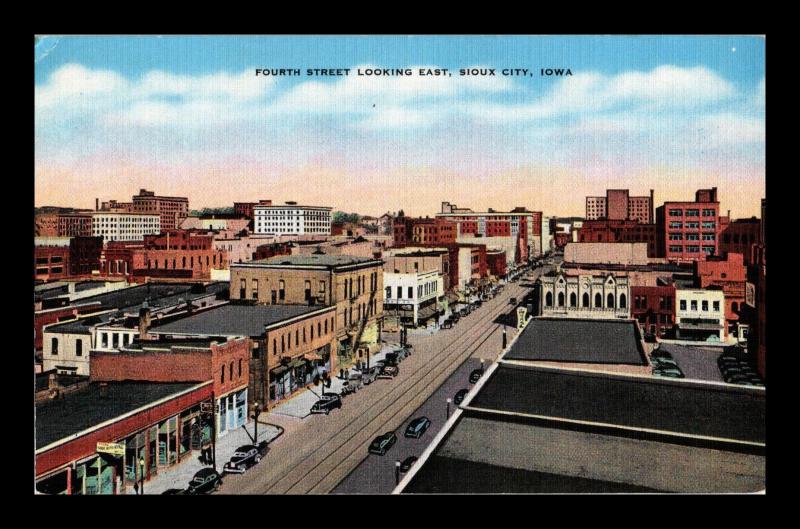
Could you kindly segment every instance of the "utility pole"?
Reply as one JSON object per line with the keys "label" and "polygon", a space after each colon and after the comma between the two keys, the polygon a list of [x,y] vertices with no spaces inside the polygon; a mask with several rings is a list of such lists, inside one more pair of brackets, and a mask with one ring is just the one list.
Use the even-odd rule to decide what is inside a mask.
{"label": "utility pole", "polygon": [[504,324],[502,331],[503,331],[502,338],[502,350],[505,350],[507,345],[507,337],[505,325]]}
{"label": "utility pole", "polygon": [[449,419],[450,413],[450,408],[451,398],[447,398],[446,400],[447,406],[447,419]]}

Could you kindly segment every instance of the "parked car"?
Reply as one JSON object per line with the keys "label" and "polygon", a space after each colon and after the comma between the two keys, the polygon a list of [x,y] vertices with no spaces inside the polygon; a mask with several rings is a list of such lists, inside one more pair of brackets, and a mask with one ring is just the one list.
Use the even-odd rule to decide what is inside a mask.
{"label": "parked car", "polygon": [[313,404],[310,413],[322,413],[329,414],[331,410],[343,407],[342,406],[342,401],[340,395],[334,394],[326,394],[321,395],[320,399]]}
{"label": "parked car", "polygon": [[218,490],[223,483],[222,477],[219,472],[218,472],[212,468],[204,468],[196,472],[189,484],[185,494],[193,495],[206,494],[210,492]]}
{"label": "parked car", "polygon": [[658,366],[666,366],[674,368],[678,368],[678,364],[675,360],[671,358],[659,357],[652,358],[654,364]]}
{"label": "parked car", "polygon": [[256,445],[245,445],[237,448],[230,460],[223,468],[224,472],[231,473],[244,473],[246,470],[255,465],[265,456],[268,450],[268,445],[267,441],[263,441]]}
{"label": "parked car", "polygon": [[431,424],[431,420],[424,416],[415,419],[411,421],[406,429],[405,433],[405,437],[410,438],[414,438],[419,439],[427,430]]}
{"label": "parked car", "polygon": [[663,368],[657,368],[653,369],[653,374],[659,376],[671,378],[684,378],[683,373],[678,369],[665,367]]}
{"label": "parked car", "polygon": [[484,371],[480,368],[479,368],[472,371],[469,376],[469,382],[473,384],[477,382],[482,376]]}
{"label": "parked car", "polygon": [[370,445],[368,449],[369,453],[375,454],[383,456],[396,442],[397,438],[394,432],[388,432],[375,438]]}
{"label": "parked car", "polygon": [[368,369],[361,370],[362,382],[365,386],[371,383],[376,379],[378,375],[380,370],[380,366],[373,366]]}
{"label": "parked car", "polygon": [[517,298],[515,297],[511,297],[509,301],[509,304],[514,305],[518,304],[517,303]]}
{"label": "parked car", "polygon": [[455,395],[453,400],[454,404],[458,405],[463,401],[469,390],[467,389],[460,389]]}
{"label": "parked car", "polygon": [[360,376],[357,378],[352,378],[344,381],[341,389],[340,396],[345,396],[356,392],[363,387]]}
{"label": "parked car", "polygon": [[461,317],[459,312],[454,312],[451,316],[453,323],[458,323]]}
{"label": "parked car", "polygon": [[377,378],[382,379],[390,379],[396,377],[399,373],[399,367],[392,365],[384,365],[377,376]]}
{"label": "parked car", "polygon": [[402,360],[397,352],[394,351],[386,353],[385,357],[385,361],[384,365],[398,365]]}
{"label": "parked car", "polygon": [[448,318],[444,320],[440,327],[442,329],[449,329],[453,327],[453,319],[449,317]]}
{"label": "parked car", "polygon": [[404,473],[408,471],[411,467],[418,459],[416,456],[410,456],[403,460],[400,467],[400,472]]}

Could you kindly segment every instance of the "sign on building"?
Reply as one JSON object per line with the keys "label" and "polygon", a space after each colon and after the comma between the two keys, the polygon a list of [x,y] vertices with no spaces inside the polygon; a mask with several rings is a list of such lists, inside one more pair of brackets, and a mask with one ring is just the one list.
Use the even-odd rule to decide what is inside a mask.
{"label": "sign on building", "polygon": [[517,324],[518,330],[522,330],[525,326],[527,322],[526,315],[527,317],[527,309],[524,307],[517,307]]}
{"label": "sign on building", "polygon": [[754,308],[756,305],[755,297],[756,299],[756,289],[754,284],[750,282],[746,282],[745,303],[749,306]]}
{"label": "sign on building", "polygon": [[121,443],[98,442],[96,449],[97,453],[103,453],[111,455],[118,457],[123,457],[125,453],[125,445]]}

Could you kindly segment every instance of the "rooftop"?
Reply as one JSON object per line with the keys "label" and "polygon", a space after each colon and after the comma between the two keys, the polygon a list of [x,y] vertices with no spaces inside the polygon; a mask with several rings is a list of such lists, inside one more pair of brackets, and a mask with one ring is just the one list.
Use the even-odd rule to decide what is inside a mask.
{"label": "rooftop", "polygon": [[243,336],[252,337],[264,335],[265,326],[272,325],[281,321],[324,309],[329,307],[322,306],[294,305],[234,305],[229,304],[212,309],[153,328],[149,332],[156,334],[174,334],[218,336]]}
{"label": "rooftop", "polygon": [[309,255],[296,255],[278,256],[266,259],[256,260],[249,263],[243,263],[232,266],[272,266],[276,267],[285,266],[306,266],[330,268],[334,268],[344,266],[371,263],[381,263],[379,259],[352,256],[348,255],[313,254]]}
{"label": "rooftop", "polygon": [[623,364],[646,365],[646,358],[635,331],[635,322],[631,321],[534,318],[528,324],[503,358],[510,360],[528,360],[612,364]]}
{"label": "rooftop", "polygon": [[91,383],[88,388],[72,393],[65,394],[63,398],[37,403],[35,407],[36,445],[39,448],[117,417],[169,396],[186,390],[198,384],[194,383],[175,383],[113,382],[107,384],[107,392],[104,398],[99,383]]}

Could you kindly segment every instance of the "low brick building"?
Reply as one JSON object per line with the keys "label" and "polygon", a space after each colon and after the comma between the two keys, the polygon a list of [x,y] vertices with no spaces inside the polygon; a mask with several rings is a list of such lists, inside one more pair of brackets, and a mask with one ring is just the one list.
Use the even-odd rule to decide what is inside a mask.
{"label": "low brick building", "polygon": [[704,261],[694,263],[694,274],[697,287],[704,289],[714,286],[722,289],[725,299],[725,317],[729,333],[735,331],[741,319],[749,322],[750,316],[749,311],[745,305],[747,274],[742,253],[728,253],[725,258],[717,257],[709,257]]}
{"label": "low brick building", "polygon": [[664,337],[672,331],[675,321],[675,285],[646,286],[634,285],[631,288],[632,308],[631,306],[632,317],[638,321],[643,332],[654,334],[660,337]]}

